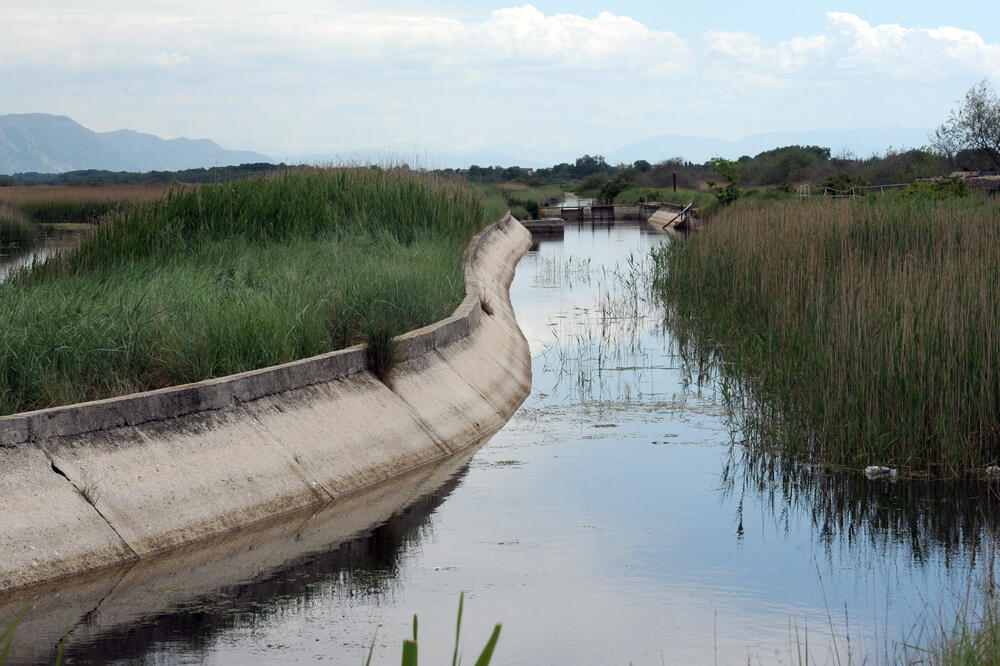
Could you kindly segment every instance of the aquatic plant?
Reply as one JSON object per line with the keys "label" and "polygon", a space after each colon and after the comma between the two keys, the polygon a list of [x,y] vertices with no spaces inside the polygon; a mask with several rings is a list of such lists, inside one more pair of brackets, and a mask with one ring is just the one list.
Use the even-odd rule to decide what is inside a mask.
{"label": "aquatic plant", "polygon": [[678,337],[690,356],[713,359],[726,379],[739,412],[744,442],[755,446],[781,449],[795,456],[862,468],[876,463],[950,476],[1000,461],[1000,325],[1000,203],[976,197],[939,201],[916,198],[824,201],[744,202],[721,212],[701,234],[654,251],[656,285]]}
{"label": "aquatic plant", "polygon": [[364,341],[366,345],[366,360],[369,371],[382,381],[388,383],[389,372],[398,362],[399,352],[395,337],[399,332],[396,327],[393,317],[381,307],[375,310],[371,315],[365,326],[364,333]]}
{"label": "aquatic plant", "polygon": [[164,198],[169,192],[190,187],[178,184],[158,184],[152,185],[83,186],[72,185],[52,186],[13,186],[0,189],[0,201],[20,209],[29,219],[38,224],[61,223],[69,222],[91,224],[97,223],[105,214],[129,208],[137,204]]}
{"label": "aquatic plant", "polygon": [[0,249],[12,247],[27,247],[31,245],[37,240],[38,234],[37,228],[21,210],[7,204],[0,203]]}
{"label": "aquatic plant", "polygon": [[[13,647],[15,634],[21,620],[17,619],[12,622],[0,632],[0,666],[5,664]],[[59,666],[63,663],[66,644],[66,635],[60,639],[56,655],[54,666]]]}
{"label": "aquatic plant", "polygon": [[[402,666],[418,666],[418,617],[414,614],[413,621],[413,639],[404,640],[402,652]],[[485,646],[476,661],[474,666],[488,666],[493,656],[499,637],[502,625],[496,624],[492,633]],[[461,626],[464,602],[464,592],[460,592],[460,596],[456,627],[455,642],[452,659],[452,666],[458,666],[461,662],[460,656]],[[370,666],[373,655],[375,638],[374,637],[364,666]]]}
{"label": "aquatic plant", "polygon": [[361,169],[309,170],[176,192],[166,198],[114,213],[78,249],[19,273],[0,285],[0,414],[71,403],[215,377],[286,362],[365,341],[366,328],[380,316],[385,330],[406,331],[448,316],[464,296],[463,251],[472,236],[506,209],[502,198],[487,198],[457,182],[400,170]]}

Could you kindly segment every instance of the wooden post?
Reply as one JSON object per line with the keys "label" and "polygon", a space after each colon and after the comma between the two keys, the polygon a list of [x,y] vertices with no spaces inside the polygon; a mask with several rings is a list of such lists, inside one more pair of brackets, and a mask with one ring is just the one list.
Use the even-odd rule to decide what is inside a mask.
{"label": "wooden post", "polygon": [[677,188],[677,175],[675,171],[672,175],[673,185],[673,192],[675,192],[676,194]]}

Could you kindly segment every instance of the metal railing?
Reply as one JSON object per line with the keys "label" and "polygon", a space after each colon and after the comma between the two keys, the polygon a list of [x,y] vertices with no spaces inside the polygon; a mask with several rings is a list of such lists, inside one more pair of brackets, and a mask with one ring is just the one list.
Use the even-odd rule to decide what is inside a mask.
{"label": "metal railing", "polygon": [[842,190],[830,187],[816,188],[817,192],[814,195],[812,186],[808,184],[799,185],[796,189],[796,196],[802,197],[819,196],[835,198],[860,198],[876,191],[882,195],[889,191],[906,187],[910,184],[904,183],[897,184],[890,184],[866,186],[855,186]]}

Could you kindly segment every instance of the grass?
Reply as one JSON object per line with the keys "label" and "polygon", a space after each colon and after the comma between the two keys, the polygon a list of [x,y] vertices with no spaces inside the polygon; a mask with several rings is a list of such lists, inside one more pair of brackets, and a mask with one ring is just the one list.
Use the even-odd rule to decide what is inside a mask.
{"label": "grass", "polygon": [[843,633],[834,628],[835,622],[830,610],[826,609],[832,642],[827,645],[827,659],[819,662],[809,647],[809,631],[807,625],[800,630],[797,622],[790,623],[790,653],[797,664],[805,666],[811,663],[854,664],[897,664],[933,666],[972,666],[1000,664],[1000,608],[994,584],[986,579],[987,589],[973,601],[970,584],[970,596],[956,608],[944,611],[949,617],[928,618],[902,638],[891,638],[888,627],[883,627],[879,643],[870,654],[858,654],[852,646],[852,641],[845,617]]}
{"label": "grass", "polygon": [[9,205],[0,203],[0,250],[13,247],[28,247],[36,242],[38,235],[38,229],[21,210]]}
{"label": "grass", "polygon": [[[418,618],[414,614],[413,621],[413,638],[404,640],[402,651],[402,666],[418,666]],[[502,624],[496,624],[485,646],[476,661],[474,666],[488,666],[494,654],[501,630]],[[456,627],[455,642],[452,659],[452,666],[458,666],[461,662],[460,652],[461,640],[461,629],[464,601],[464,591],[460,596]],[[374,637],[365,662],[365,666],[370,666],[374,651],[375,639]]]}
{"label": "grass", "polygon": [[508,197],[522,201],[534,201],[540,206],[547,206],[555,204],[563,200],[565,193],[559,186],[551,185],[532,187],[517,183],[507,183],[495,186]]}
{"label": "grass", "polygon": [[798,458],[849,466],[884,465],[951,477],[1000,461],[1000,258],[1000,203],[976,198],[940,201],[913,198],[906,200],[740,202],[721,211],[700,235],[655,251],[656,286],[690,355],[716,361],[740,410],[744,440],[753,447],[778,448]]}
{"label": "grass", "polygon": [[693,202],[698,210],[698,216],[705,219],[718,208],[719,204],[715,195],[711,193],[681,188],[675,192],[670,188],[653,188],[631,187],[618,194],[615,198],[614,203],[619,204],[635,204],[649,202],[671,203],[681,205],[686,205]]}
{"label": "grass", "polygon": [[615,203],[622,204],[635,204],[643,202],[664,202],[685,205],[693,201],[697,207],[709,206],[715,202],[716,198],[713,194],[682,188],[675,192],[670,188],[653,188],[631,187],[618,194],[615,198]]}
{"label": "grass", "polygon": [[77,250],[20,273],[0,286],[0,415],[217,377],[285,362],[379,338],[391,341],[376,352],[385,377],[392,363],[391,334],[425,325],[449,315],[465,295],[461,254],[472,236],[506,209],[502,199],[484,197],[457,183],[405,171],[341,169],[308,170],[173,193],[167,198],[113,214]]}
{"label": "grass", "polygon": [[562,201],[565,195],[564,191],[555,186],[529,187],[521,183],[511,182],[497,185],[487,184],[472,185],[478,190],[482,192],[487,196],[499,199],[501,197],[505,200],[513,215],[520,220],[541,218],[541,208]]}
{"label": "grass", "polygon": [[988,591],[977,607],[970,607],[968,603],[960,611],[953,625],[949,627],[943,625],[938,628],[929,648],[918,650],[925,659],[925,663],[960,666],[965,665],[1000,664],[1000,608],[994,591]]}
{"label": "grass", "polygon": [[16,186],[0,188],[0,202],[20,209],[28,218],[37,223],[95,223],[104,215],[142,203],[164,198],[171,192],[185,186],[165,185],[117,186]]}

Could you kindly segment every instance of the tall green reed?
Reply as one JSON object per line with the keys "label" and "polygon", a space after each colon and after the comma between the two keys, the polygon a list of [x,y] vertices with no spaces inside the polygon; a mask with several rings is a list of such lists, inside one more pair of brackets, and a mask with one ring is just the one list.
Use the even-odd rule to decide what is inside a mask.
{"label": "tall green reed", "polygon": [[680,337],[692,355],[724,359],[720,367],[741,402],[746,441],[762,447],[778,446],[794,455],[852,466],[887,464],[950,476],[1000,460],[1000,275],[1000,203],[980,200],[933,201],[917,200],[746,202],[721,212],[703,232],[686,241],[673,243],[655,252],[656,283]]}
{"label": "tall green reed", "polygon": [[0,203],[0,249],[15,247],[28,247],[35,243],[38,237],[38,230],[36,225],[32,223],[26,214],[18,208],[7,204]]}
{"label": "tall green reed", "polygon": [[185,191],[110,218],[76,250],[0,283],[0,413],[10,413],[193,381],[286,362],[365,341],[376,331],[405,331],[448,316],[465,294],[461,258],[470,237],[503,211],[503,202],[486,199],[457,183],[408,172],[360,169],[312,170]]}

